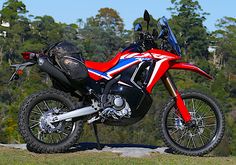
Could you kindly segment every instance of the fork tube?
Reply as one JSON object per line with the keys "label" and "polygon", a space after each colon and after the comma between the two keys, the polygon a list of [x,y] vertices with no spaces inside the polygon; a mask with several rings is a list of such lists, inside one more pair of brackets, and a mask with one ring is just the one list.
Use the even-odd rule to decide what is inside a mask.
{"label": "fork tube", "polygon": [[191,118],[191,116],[187,108],[184,103],[182,98],[176,87],[175,83],[173,82],[169,73],[167,71],[166,74],[163,75],[162,80],[166,88],[171,96],[175,98],[176,105],[182,117],[186,123],[190,122]]}
{"label": "fork tube", "polygon": [[172,80],[170,75],[167,71],[166,74],[163,75],[162,80],[165,86],[169,93],[172,97],[177,97],[177,92],[176,94],[177,89],[175,84]]}

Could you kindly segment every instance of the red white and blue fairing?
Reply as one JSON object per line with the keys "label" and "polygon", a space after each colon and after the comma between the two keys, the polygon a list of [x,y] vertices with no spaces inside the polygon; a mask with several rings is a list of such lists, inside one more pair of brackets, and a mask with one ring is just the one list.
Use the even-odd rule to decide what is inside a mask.
{"label": "red white and blue fairing", "polygon": [[172,53],[161,50],[156,49],[152,49],[143,53],[131,52],[128,50],[121,52],[118,53],[115,58],[107,62],[101,62],[85,61],[85,65],[87,66],[89,72],[89,76],[94,80],[98,81],[103,79],[108,80],[112,79],[113,77],[121,72],[126,69],[136,64],[140,64],[141,62],[154,60],[157,61],[154,69],[146,89],[150,94],[152,90],[152,89],[156,83],[163,75],[168,69],[179,69],[192,70],[201,74],[211,79],[211,77],[203,71],[195,66],[187,63],[173,62],[173,61],[182,59],[181,58],[181,57]]}

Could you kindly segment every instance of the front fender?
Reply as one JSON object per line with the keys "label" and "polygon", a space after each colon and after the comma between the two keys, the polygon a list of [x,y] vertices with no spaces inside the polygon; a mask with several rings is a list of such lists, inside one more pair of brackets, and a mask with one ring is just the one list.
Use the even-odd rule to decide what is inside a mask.
{"label": "front fender", "polygon": [[175,69],[188,70],[198,73],[203,76],[211,80],[214,78],[208,74],[207,73],[196,66],[195,65],[183,62],[172,62],[170,66],[170,69]]}

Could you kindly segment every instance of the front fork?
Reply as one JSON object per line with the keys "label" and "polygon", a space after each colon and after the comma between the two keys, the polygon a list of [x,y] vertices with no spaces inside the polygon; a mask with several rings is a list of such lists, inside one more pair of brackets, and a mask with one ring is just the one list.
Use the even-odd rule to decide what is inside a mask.
{"label": "front fork", "polygon": [[185,105],[183,100],[180,94],[177,89],[175,84],[172,80],[170,75],[167,71],[162,77],[162,80],[166,88],[171,96],[175,98],[176,106],[178,109],[180,114],[185,122],[186,123],[190,123],[191,121],[191,116],[186,106]]}

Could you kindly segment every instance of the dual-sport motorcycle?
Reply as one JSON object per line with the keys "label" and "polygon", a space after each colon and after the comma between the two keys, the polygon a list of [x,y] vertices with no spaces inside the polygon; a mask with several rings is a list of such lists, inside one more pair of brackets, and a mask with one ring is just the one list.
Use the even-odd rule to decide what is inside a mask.
{"label": "dual-sport motorcycle", "polygon": [[[23,52],[22,54],[26,62],[22,64],[13,65],[16,69],[10,80],[11,81],[17,79],[23,72],[25,68],[37,64],[40,70],[48,74],[52,81],[53,88],[35,93],[26,98],[19,111],[19,130],[29,149],[34,152],[41,153],[52,153],[63,152],[71,148],[79,139],[83,129],[83,123],[86,122],[93,125],[98,145],[100,148],[97,132],[96,124],[102,123],[107,125],[118,126],[123,126],[133,124],[139,121],[143,118],[150,108],[152,103],[151,93],[154,86],[161,79],[171,97],[158,118],[160,133],[166,145],[171,148],[174,153],[197,156],[206,154],[213,150],[222,139],[224,131],[224,117],[220,108],[215,99],[207,95],[197,91],[193,91],[179,92],[170,75],[169,70],[176,69],[193,71],[209,79],[213,78],[197,66],[184,62],[180,62],[181,58],[181,51],[176,39],[165,17],[159,20],[158,26],[161,30],[154,29],[152,33],[142,31],[141,23],[135,26],[135,30],[139,35],[139,39],[120,52],[111,60],[107,62],[95,62],[84,59],[78,49],[72,44],[68,42],[60,42],[50,47],[42,53]],[[147,29],[149,29],[150,15],[146,10],[144,14],[144,19],[147,23]],[[156,39],[161,42],[160,47],[155,43]]]}

